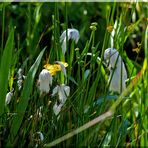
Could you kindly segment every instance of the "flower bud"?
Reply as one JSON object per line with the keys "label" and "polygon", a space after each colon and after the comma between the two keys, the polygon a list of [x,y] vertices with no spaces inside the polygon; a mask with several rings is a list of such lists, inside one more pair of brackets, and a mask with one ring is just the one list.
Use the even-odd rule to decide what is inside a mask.
{"label": "flower bud", "polygon": [[13,94],[12,92],[9,92],[6,94],[5,105],[8,105],[10,102],[12,98]]}
{"label": "flower bud", "polygon": [[96,26],[90,26],[90,28],[92,31],[96,31],[97,30]]}

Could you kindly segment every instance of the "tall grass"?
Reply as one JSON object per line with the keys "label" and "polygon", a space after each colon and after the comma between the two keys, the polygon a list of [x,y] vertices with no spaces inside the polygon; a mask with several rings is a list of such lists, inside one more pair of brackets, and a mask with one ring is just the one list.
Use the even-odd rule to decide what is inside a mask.
{"label": "tall grass", "polygon": [[[116,147],[123,146],[148,146],[147,130],[148,126],[147,124],[148,70],[147,66],[148,52],[148,47],[147,43],[148,39],[147,15],[147,3],[70,3],[34,3],[0,4],[0,14],[2,22],[0,22],[2,40],[0,44],[0,133],[1,146],[14,147],[14,146],[25,147],[43,146],[47,147],[54,146],[62,147],[79,146],[112,146]],[[106,48],[113,47],[117,49],[125,63],[128,75],[127,85],[127,89],[120,94],[108,91],[109,86],[108,81],[109,72],[104,62],[103,56]],[[44,65],[48,63],[52,64],[56,61],[68,62],[67,72],[67,76],[60,72],[53,76],[53,83],[48,94],[40,94],[38,87],[38,76]],[[62,108],[58,118],[53,111],[53,106],[58,98],[51,95],[55,86],[64,83],[70,87],[70,95]],[[66,42],[67,50],[64,57],[62,53],[60,38],[61,33],[68,28],[74,28],[79,29],[80,35],[80,39],[77,45],[71,40]],[[24,77],[21,90],[17,84],[19,68],[22,68]],[[6,92],[14,90],[10,104],[5,105],[5,100]],[[39,131],[44,135],[43,139],[38,135]],[[93,56],[87,55],[91,52]],[[138,47],[137,41],[141,45]],[[132,50],[137,48],[137,51]]]}

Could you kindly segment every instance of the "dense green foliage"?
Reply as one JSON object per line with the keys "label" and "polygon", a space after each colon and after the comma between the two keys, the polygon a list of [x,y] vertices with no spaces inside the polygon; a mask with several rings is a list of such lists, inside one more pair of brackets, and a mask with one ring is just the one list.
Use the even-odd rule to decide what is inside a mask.
{"label": "dense green foliage", "polygon": [[[70,3],[0,3],[0,32],[1,36],[0,45],[0,146],[17,146],[21,147],[48,146],[55,145],[59,147],[76,146],[148,146],[148,69],[147,65],[148,53],[148,3]],[[103,56],[105,49],[110,47],[114,47],[118,50],[126,66],[128,77],[127,83],[127,88],[122,94],[118,94],[108,91],[108,79],[109,71],[104,62]],[[53,65],[55,61],[62,61],[68,63],[68,67],[66,67],[66,74],[62,72],[64,69],[53,76],[52,85],[48,94],[41,94],[38,87],[38,81],[39,75],[45,64],[49,63]],[[58,100],[58,96],[53,96],[52,91],[58,84],[64,84],[70,87],[70,93],[58,116],[54,115],[53,108],[54,104]],[[77,45],[73,40],[66,41],[67,51],[63,56],[60,40],[60,37],[63,31],[68,28],[76,28],[80,34],[80,38]],[[12,98],[9,104],[5,105],[5,97],[7,92],[13,92]],[[22,88],[18,88],[18,72],[21,67],[22,71]],[[61,137],[68,133],[70,134],[75,129],[71,136],[67,135],[62,139]],[[43,140],[39,131],[44,135]],[[95,54],[93,56],[87,55],[89,53]],[[105,114],[108,110],[110,114]],[[59,141],[53,141],[59,138]],[[99,116],[102,117],[97,120]]]}

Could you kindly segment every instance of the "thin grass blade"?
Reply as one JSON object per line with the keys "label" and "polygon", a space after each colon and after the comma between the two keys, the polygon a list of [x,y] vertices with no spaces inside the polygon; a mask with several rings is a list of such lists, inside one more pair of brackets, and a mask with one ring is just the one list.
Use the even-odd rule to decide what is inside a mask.
{"label": "thin grass blade", "polygon": [[3,52],[2,59],[1,57],[0,73],[0,118],[3,115],[4,111],[5,99],[7,91],[8,81],[9,72],[11,65],[12,54],[14,39],[14,30],[12,29],[7,40],[4,51]]}

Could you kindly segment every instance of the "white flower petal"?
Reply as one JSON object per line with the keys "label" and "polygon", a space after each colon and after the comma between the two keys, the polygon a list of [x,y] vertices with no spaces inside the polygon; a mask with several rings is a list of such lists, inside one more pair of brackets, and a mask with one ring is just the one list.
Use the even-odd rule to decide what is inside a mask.
{"label": "white flower petal", "polygon": [[12,98],[13,94],[12,92],[9,92],[6,94],[5,105],[8,105],[10,102]]}
{"label": "white flower petal", "polygon": [[45,140],[44,139],[44,136],[42,132],[37,132],[37,133],[39,136],[41,141]]}
{"label": "white flower petal", "polygon": [[66,38],[65,38],[62,43],[62,51],[63,55],[65,55],[66,49]]}
{"label": "white flower petal", "polygon": [[52,96],[56,96],[54,95],[58,93],[58,86],[59,88],[58,84],[53,90],[52,92]]}
{"label": "white flower petal", "polygon": [[23,69],[21,68],[20,67],[17,73],[17,81],[18,89],[21,90],[23,81]]}
{"label": "white flower petal", "polygon": [[18,79],[17,82],[18,89],[20,90],[22,87],[23,80],[22,79]]}
{"label": "white flower petal", "polygon": [[21,68],[20,67],[17,73],[19,77],[22,77],[23,73],[23,69]]}
{"label": "white flower petal", "polygon": [[56,116],[59,114],[63,105],[64,104],[61,104],[57,105],[57,102],[56,102],[53,107],[53,111]]}
{"label": "white flower petal", "polygon": [[77,29],[70,29],[69,32],[70,35],[69,38],[74,40],[75,42],[76,43],[77,43],[80,37],[79,32]]}
{"label": "white flower petal", "polygon": [[66,84],[60,84],[62,85],[57,85],[53,90],[52,96],[55,96],[53,95],[58,94],[59,99],[60,103],[59,105],[57,102],[57,100],[53,107],[53,111],[56,116],[60,113],[62,107],[66,101],[68,96],[69,96],[70,92],[70,87],[65,85]]}
{"label": "white flower petal", "polygon": [[[121,93],[124,89],[125,91],[126,86],[125,82],[127,78],[127,74],[125,66],[122,59],[117,50],[112,48],[109,48],[105,50],[104,54],[104,58],[107,62],[109,64],[109,68],[110,72],[109,79],[110,84],[109,89],[111,91]],[[121,88],[122,86],[122,90]],[[122,74],[121,73],[122,71]],[[122,79],[121,77],[122,76]]]}
{"label": "white flower petal", "polygon": [[[79,32],[78,30],[73,28],[74,29],[67,29],[67,34],[68,40],[73,39],[77,45],[77,43],[80,37]],[[60,37],[60,41],[62,44],[62,52],[65,56],[66,48],[66,30],[65,30]]]}
{"label": "white flower petal", "polygon": [[69,94],[70,96],[70,87],[69,86],[65,86],[65,84],[62,84],[63,90],[64,88],[64,92],[68,98]]}
{"label": "white flower petal", "polygon": [[40,89],[41,93],[46,92],[44,93],[48,93],[50,89],[50,86],[48,85],[52,85],[52,77],[49,72],[48,70],[44,69],[43,69],[39,75],[39,91]]}
{"label": "white flower petal", "polygon": [[52,96],[55,96],[55,94],[58,94],[59,100],[61,104],[64,104],[66,102],[67,98],[70,94],[70,87],[65,85],[66,84],[60,84],[62,85],[57,85],[53,90]]}

